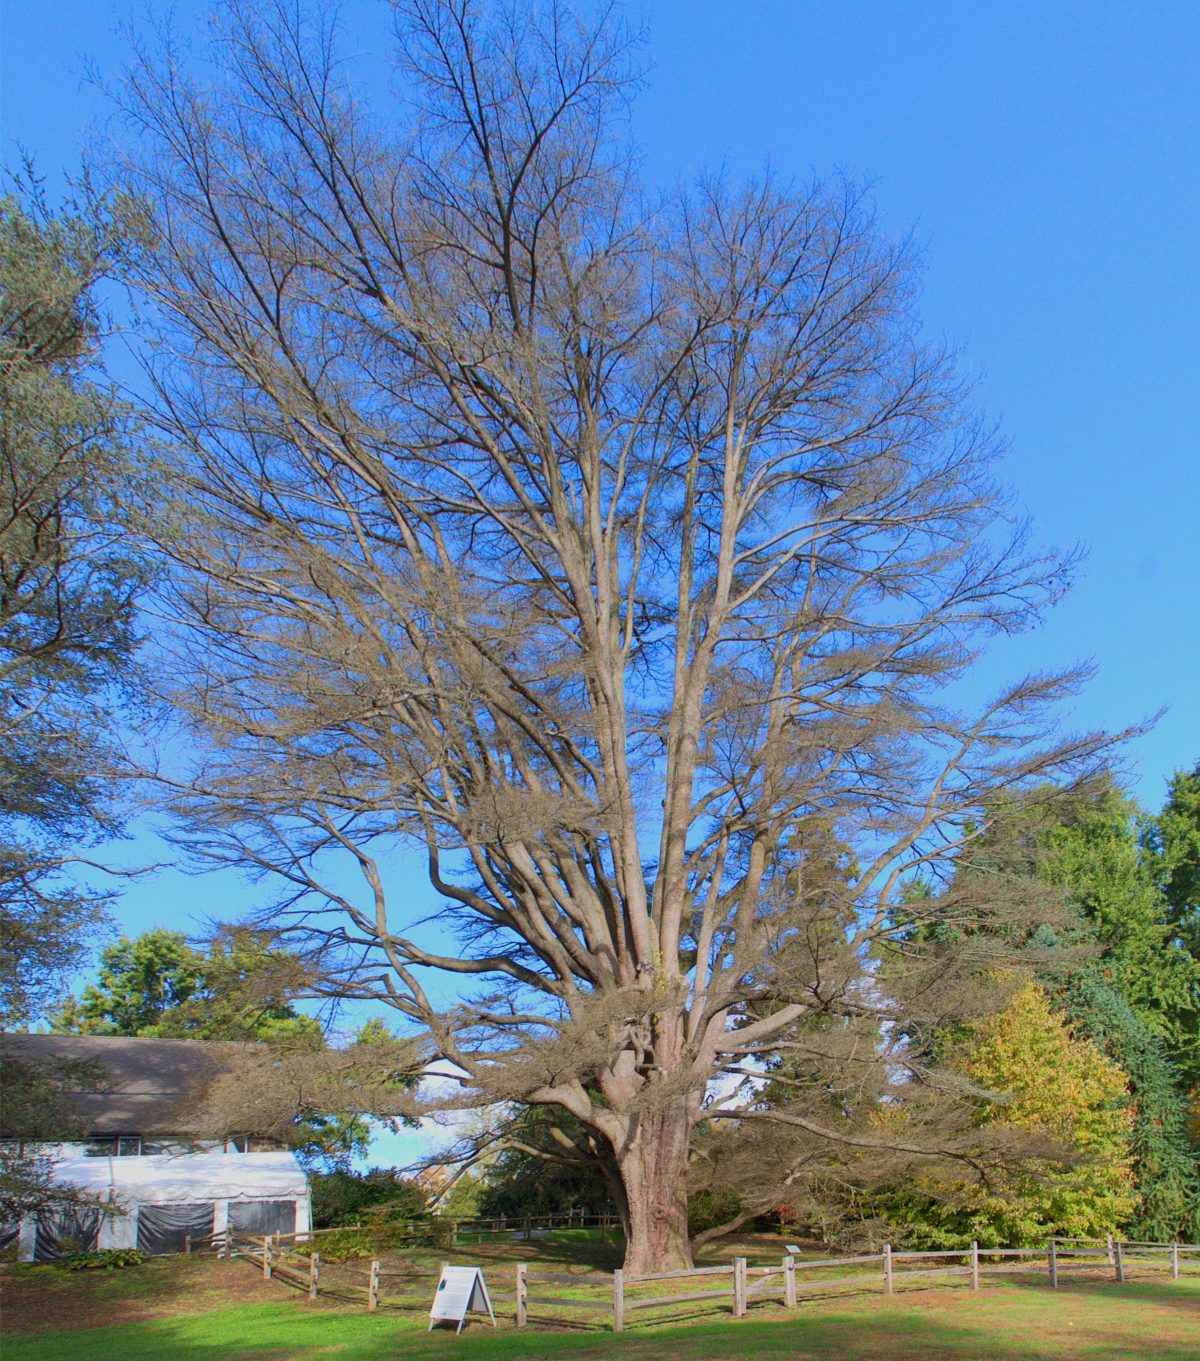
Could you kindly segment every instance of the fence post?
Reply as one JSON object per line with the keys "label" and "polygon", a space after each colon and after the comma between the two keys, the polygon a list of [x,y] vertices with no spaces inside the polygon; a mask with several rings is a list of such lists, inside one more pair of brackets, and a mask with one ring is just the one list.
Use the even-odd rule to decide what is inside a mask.
{"label": "fence post", "polygon": [[524,1221],[524,1236],[526,1241],[531,1241],[532,1237],[532,1221],[531,1216],[527,1214]]}
{"label": "fence post", "polygon": [[602,1245],[606,1243],[607,1215],[601,1215],[599,1221],[599,1240]]}
{"label": "fence post", "polygon": [[884,1294],[890,1296],[893,1292],[893,1274],[892,1249],[890,1244],[885,1244],[883,1249],[884,1267]]}
{"label": "fence post", "polygon": [[270,1235],[263,1237],[262,1244],[262,1273],[264,1279],[271,1279],[271,1260]]}
{"label": "fence post", "polygon": [[184,1255],[190,1255],[192,1250],[192,1240],[191,1235],[185,1235],[184,1244]]}
{"label": "fence post", "polygon": [[743,1317],[747,1311],[747,1279],[746,1274],[747,1260],[743,1257],[736,1257],[733,1261],[733,1312],[735,1317]]}
{"label": "fence post", "polygon": [[527,1323],[527,1264],[517,1264],[516,1273],[516,1327],[524,1327]]}
{"label": "fence post", "polygon": [[1050,1282],[1052,1288],[1058,1289],[1058,1271],[1056,1241],[1052,1239],[1049,1244],[1048,1259]]}
{"label": "fence post", "polygon": [[310,1259],[309,1284],[309,1299],[318,1299],[319,1287],[320,1259],[319,1252],[312,1252]]}
{"label": "fence post", "polygon": [[613,1272],[613,1328],[616,1333],[624,1330],[624,1295],[623,1272],[620,1268]]}
{"label": "fence post", "polygon": [[1180,1274],[1179,1261],[1179,1246],[1178,1242],[1171,1243],[1171,1270],[1173,1279],[1178,1279]]}
{"label": "fence post", "polygon": [[791,1254],[787,1254],[783,1262],[784,1269],[785,1299],[785,1307],[790,1309],[797,1307],[797,1300],[795,1266],[795,1261]]}
{"label": "fence post", "polygon": [[1122,1243],[1118,1240],[1115,1244],[1115,1254],[1116,1276],[1117,1281],[1121,1283],[1125,1283],[1125,1273],[1123,1257]]}
{"label": "fence post", "polygon": [[978,1241],[973,1241],[971,1245],[971,1289],[977,1291],[979,1288],[979,1256]]}
{"label": "fence post", "polygon": [[450,1241],[451,1247],[457,1246],[459,1225],[457,1220],[451,1220],[450,1233]]}
{"label": "fence post", "polygon": [[1110,1233],[1106,1238],[1106,1247],[1108,1264],[1115,1267],[1116,1260],[1114,1250],[1114,1238]]}
{"label": "fence post", "polygon": [[367,1305],[368,1311],[375,1311],[378,1305],[381,1263],[378,1259],[372,1259],[370,1267],[370,1273],[368,1287],[368,1298]]}

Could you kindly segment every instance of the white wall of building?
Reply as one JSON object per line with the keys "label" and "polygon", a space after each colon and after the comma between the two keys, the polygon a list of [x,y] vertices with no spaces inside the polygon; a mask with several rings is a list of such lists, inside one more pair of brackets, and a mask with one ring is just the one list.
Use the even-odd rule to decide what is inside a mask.
{"label": "white wall of building", "polygon": [[[103,1216],[96,1245],[98,1250],[136,1247],[138,1205],[212,1202],[215,1208],[213,1233],[222,1233],[228,1226],[230,1201],[295,1200],[296,1206],[294,1231],[301,1234],[311,1229],[311,1195],[307,1176],[292,1152],[228,1154],[216,1150],[189,1154],[118,1157],[65,1156],[55,1166],[55,1181],[87,1191],[118,1211]],[[36,1219],[27,1216],[21,1223],[18,1253],[21,1260],[32,1260],[35,1248]]]}

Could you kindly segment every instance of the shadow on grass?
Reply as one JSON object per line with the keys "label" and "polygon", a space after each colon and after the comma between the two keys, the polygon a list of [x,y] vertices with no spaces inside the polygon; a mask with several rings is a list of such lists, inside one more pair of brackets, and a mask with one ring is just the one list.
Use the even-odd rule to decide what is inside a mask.
{"label": "shadow on grass", "polygon": [[126,1269],[102,1269],[72,1272],[58,1265],[23,1265],[6,1267],[0,1275],[0,1289],[4,1298],[5,1331],[12,1346],[12,1334],[71,1328],[89,1329],[108,1324],[136,1324],[164,1314],[189,1314],[201,1308],[255,1301],[263,1295],[261,1275],[255,1276],[241,1264],[198,1258],[156,1258]]}
{"label": "shadow on grass", "polygon": [[949,1309],[942,1303],[899,1301],[847,1308],[834,1304],[756,1320],[723,1320],[626,1333],[621,1336],[491,1328],[473,1323],[463,1335],[424,1332],[424,1321],[309,1311],[288,1303],[244,1306],[134,1326],[15,1338],[5,1361],[76,1361],[80,1358],[118,1358],[122,1361],[350,1361],[522,1361],[532,1358],[616,1358],[620,1361],[740,1361],[747,1356],[785,1361],[912,1361],[1047,1361],[1134,1361],[1195,1361],[1200,1355],[1200,1293],[1194,1285],[1147,1281],[1110,1289],[1082,1285],[1054,1292],[1016,1289],[988,1292]]}

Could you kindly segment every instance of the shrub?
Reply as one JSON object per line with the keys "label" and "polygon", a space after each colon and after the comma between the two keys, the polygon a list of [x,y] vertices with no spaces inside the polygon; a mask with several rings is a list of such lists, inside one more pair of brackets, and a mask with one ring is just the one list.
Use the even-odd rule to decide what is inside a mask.
{"label": "shrub", "polygon": [[141,1250],[134,1248],[121,1248],[96,1251],[74,1250],[67,1253],[61,1260],[61,1264],[65,1269],[73,1271],[92,1269],[122,1269],[141,1265],[145,1259],[145,1255]]}
{"label": "shrub", "polygon": [[428,1194],[423,1187],[392,1169],[374,1168],[363,1174],[341,1171],[313,1175],[312,1180],[313,1227],[327,1228],[355,1225],[369,1215],[373,1220],[406,1223],[425,1216],[429,1211]]}

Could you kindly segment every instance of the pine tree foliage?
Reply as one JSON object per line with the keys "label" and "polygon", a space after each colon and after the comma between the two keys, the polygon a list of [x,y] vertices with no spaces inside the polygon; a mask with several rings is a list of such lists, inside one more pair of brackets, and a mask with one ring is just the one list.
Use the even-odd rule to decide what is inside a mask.
{"label": "pine tree foliage", "polygon": [[[1177,771],[1170,783],[1164,807],[1148,827],[1146,840],[1160,880],[1162,894],[1169,907],[1169,919],[1179,941],[1196,959],[1200,959],[1200,762],[1189,771]],[[1196,1059],[1195,1076],[1200,1080],[1200,1054]]]}
{"label": "pine tree foliage", "polygon": [[1153,1032],[1100,968],[1092,968],[1073,980],[1063,1001],[1078,1032],[1087,1036],[1126,1073],[1134,1107],[1130,1137],[1135,1179],[1135,1202],[1126,1229],[1130,1236],[1151,1241],[1200,1241],[1200,1142],[1189,1128],[1189,1112],[1179,1073],[1168,1057],[1160,1037]]}
{"label": "pine tree foliage", "polygon": [[220,932],[204,951],[191,946],[181,932],[158,928],[133,938],[123,937],[101,951],[98,981],[84,989],[80,999],[70,998],[53,1017],[53,1030],[68,1033],[218,1040],[247,1039],[319,1045],[323,1042],[319,1021],[297,1012],[291,1000],[302,987],[306,977],[302,960],[275,946],[265,934],[242,927]]}
{"label": "pine tree foliage", "polygon": [[111,714],[115,703],[130,693],[137,634],[135,603],[148,575],[130,537],[141,492],[130,414],[96,372],[103,319],[95,299],[98,286],[123,235],[125,223],[92,201],[52,215],[34,189],[0,198],[0,1018],[9,1023],[35,1016],[82,957],[104,912],[102,899],[75,883],[63,869],[84,847],[117,831]]}
{"label": "pine tree foliage", "polygon": [[1088,933],[1100,947],[1105,976],[1151,1031],[1159,1036],[1177,1062],[1194,1057],[1200,1036],[1200,955],[1192,950],[1179,929],[1177,915],[1163,889],[1174,873],[1180,885],[1186,880],[1186,816],[1168,815],[1172,867],[1168,869],[1167,856],[1153,848],[1164,841],[1157,823],[1114,785],[1107,785],[1094,796],[1073,801],[1063,819],[1040,835],[1039,875],[1062,890],[1087,924]]}
{"label": "pine tree foliage", "polygon": [[[98,981],[67,1001],[52,1017],[54,1030],[62,1033],[259,1042],[266,1046],[265,1058],[248,1060],[247,1073],[260,1073],[263,1062],[272,1070],[269,1083],[257,1082],[257,1092],[240,1095],[241,1079],[220,1082],[220,1100],[210,1096],[214,1135],[237,1133],[249,1128],[283,1137],[309,1164],[343,1170],[369,1150],[371,1135],[362,1069],[382,1067],[381,1086],[411,1086],[412,1055],[408,1046],[398,1046],[379,1020],[364,1022],[348,1047],[331,1057],[319,1019],[299,1012],[292,1002],[309,977],[302,959],[280,947],[265,933],[241,927],[220,931],[204,951],[195,947],[179,932],[157,929],[115,942],[102,951]],[[318,1089],[333,1105],[322,1110],[315,1098]],[[305,1078],[311,1079],[312,1091],[304,1092]]]}
{"label": "pine tree foliage", "polygon": [[1086,1035],[1127,1074],[1134,1118],[1131,1139],[1136,1200],[1127,1231],[1144,1238],[1196,1237],[1200,1184],[1200,1156],[1188,1133],[1187,1094],[1200,1067],[1200,963],[1189,930],[1190,867],[1196,846],[1191,778],[1182,772],[1174,779],[1166,806],[1158,816],[1149,815],[1110,781],[1051,810],[1036,796],[1014,803],[964,859],[965,874],[1039,881],[1065,901],[1075,918],[1034,932],[1029,943],[1030,964],[1080,1034]]}

